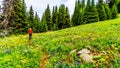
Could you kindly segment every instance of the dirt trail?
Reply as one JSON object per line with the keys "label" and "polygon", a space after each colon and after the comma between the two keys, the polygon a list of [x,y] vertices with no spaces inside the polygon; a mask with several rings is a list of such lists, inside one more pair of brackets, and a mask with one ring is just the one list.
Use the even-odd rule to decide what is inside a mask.
{"label": "dirt trail", "polygon": [[40,63],[40,68],[45,68],[46,63],[48,62],[48,57],[50,56],[46,55],[48,54],[42,53]]}

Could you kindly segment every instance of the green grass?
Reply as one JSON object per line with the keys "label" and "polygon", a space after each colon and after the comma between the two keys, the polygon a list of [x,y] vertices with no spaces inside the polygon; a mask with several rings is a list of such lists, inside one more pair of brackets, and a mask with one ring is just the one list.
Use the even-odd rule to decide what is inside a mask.
{"label": "green grass", "polygon": [[[119,68],[120,66],[120,24],[120,14],[119,17],[117,19],[104,21],[100,22],[93,23],[70,28],[62,30],[52,32],[40,33],[36,34],[38,33],[33,34],[33,37],[31,41],[28,41],[28,35],[24,35],[12,36],[0,39],[0,68],[44,68],[42,67],[51,68],[57,68],[61,67],[66,68],[68,67],[73,68],[91,68],[95,67],[106,68],[108,67],[113,68]],[[71,51],[75,49],[76,49],[76,52],[82,49],[85,48],[86,48],[90,50],[92,54],[95,53],[101,57],[97,59],[96,60],[95,58],[93,63],[86,63],[82,62],[80,58],[75,55],[77,54],[70,54]],[[78,61],[80,62],[75,62]]]}

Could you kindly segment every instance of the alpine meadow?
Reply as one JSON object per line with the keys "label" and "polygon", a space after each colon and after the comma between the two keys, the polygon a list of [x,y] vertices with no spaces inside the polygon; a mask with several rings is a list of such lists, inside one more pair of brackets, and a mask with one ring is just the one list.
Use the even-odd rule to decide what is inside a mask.
{"label": "alpine meadow", "polygon": [[[2,4],[0,7],[0,68],[120,68],[120,0],[75,0],[75,6],[73,12],[73,14],[70,14],[69,7],[64,4],[62,4],[59,6],[52,6],[52,11],[51,9],[51,5],[48,3],[46,6],[46,8],[42,14],[41,18],[40,19],[39,11],[35,11],[32,5],[29,7],[26,6],[27,2],[24,0],[2,0]],[[59,0],[63,2],[65,1],[61,0]],[[29,8],[29,10],[26,9]]]}

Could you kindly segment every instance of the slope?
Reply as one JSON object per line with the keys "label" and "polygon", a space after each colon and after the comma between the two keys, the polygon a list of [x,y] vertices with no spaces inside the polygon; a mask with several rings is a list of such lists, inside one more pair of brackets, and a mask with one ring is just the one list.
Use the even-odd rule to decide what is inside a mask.
{"label": "slope", "polygon": [[[28,68],[26,67],[33,68],[55,68],[62,67],[64,68],[69,67],[67,68],[75,67],[82,68],[87,67],[91,68],[96,67],[105,67],[105,68],[109,67],[113,67],[118,68],[120,65],[120,23],[120,18],[116,18],[118,19],[103,21],[94,23],[70,28],[62,30],[51,32],[41,33],[35,34],[34,33],[31,41],[28,41],[28,35],[23,35],[13,36],[2,38],[0,38],[0,67],[3,68]],[[86,48],[90,50],[92,55],[94,55],[93,62],[91,63],[86,63],[80,58],[75,54],[80,50],[84,48]],[[74,50],[74,52],[70,52]]]}

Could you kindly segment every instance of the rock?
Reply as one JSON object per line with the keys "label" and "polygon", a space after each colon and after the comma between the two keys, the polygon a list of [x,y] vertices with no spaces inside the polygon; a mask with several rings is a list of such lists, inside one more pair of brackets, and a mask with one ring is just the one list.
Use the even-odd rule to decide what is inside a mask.
{"label": "rock", "polygon": [[83,49],[79,51],[78,50],[77,54],[89,54],[90,52],[91,51],[87,49]]}
{"label": "rock", "polygon": [[89,62],[87,63],[92,62],[93,62],[93,55],[85,54],[81,54],[80,57],[84,62]]}
{"label": "rock", "polygon": [[77,55],[85,62],[89,62],[87,63],[92,62],[93,62],[93,56],[94,55],[90,54],[90,50],[86,49],[83,49],[79,51],[78,50]]}

